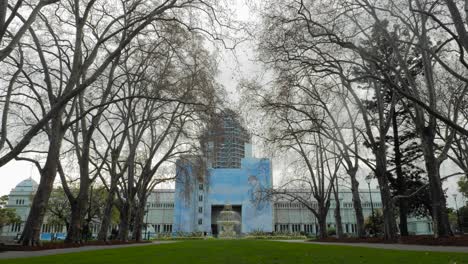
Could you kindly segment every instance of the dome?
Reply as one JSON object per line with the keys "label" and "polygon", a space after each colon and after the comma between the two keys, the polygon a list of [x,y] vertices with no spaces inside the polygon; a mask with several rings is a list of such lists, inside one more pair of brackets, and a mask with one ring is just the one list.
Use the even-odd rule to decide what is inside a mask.
{"label": "dome", "polygon": [[26,179],[17,184],[15,188],[22,189],[29,189],[36,190],[38,186],[38,183],[34,180],[31,178],[27,178],[29,179]]}

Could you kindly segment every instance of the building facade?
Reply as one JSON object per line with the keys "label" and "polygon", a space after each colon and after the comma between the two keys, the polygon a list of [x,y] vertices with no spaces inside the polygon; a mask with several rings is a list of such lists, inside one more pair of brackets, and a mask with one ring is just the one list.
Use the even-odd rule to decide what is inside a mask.
{"label": "building facade", "polygon": [[[248,213],[250,207],[251,199],[245,195],[245,190],[239,191],[244,193],[244,199],[236,200],[218,200],[211,198],[209,193],[205,202],[200,201],[197,205],[184,208],[177,208],[177,204],[182,201],[177,199],[176,190],[163,190],[165,197],[170,198],[164,201],[164,208],[150,207],[148,221],[149,231],[153,237],[159,234],[171,234],[175,235],[179,232],[202,232],[212,236],[217,234],[216,218],[225,204],[230,204],[241,216],[241,226],[238,231],[240,234],[255,231],[294,233],[303,233],[313,235],[318,234],[318,221],[311,211],[300,203],[279,198],[270,202],[271,208],[271,218],[269,209],[264,211],[265,215]],[[353,236],[357,234],[356,219],[352,199],[352,193],[346,190],[340,192],[340,211],[344,233]],[[372,197],[374,210],[382,210],[382,204],[380,198],[380,193],[378,189],[366,190],[362,189],[361,196],[364,217],[368,218],[372,213],[372,207],[370,201],[370,194]],[[408,222],[408,230],[411,235],[432,235],[432,221],[428,218],[409,217]],[[335,214],[336,202],[332,201],[327,217],[327,228],[336,228]],[[176,210],[186,210],[192,212],[192,216],[180,221],[181,213]],[[150,199],[158,197],[160,190],[155,190]],[[216,190],[230,192],[230,189],[215,187]],[[219,197],[230,197],[218,192],[214,192]],[[173,220],[166,216],[164,220],[164,216],[174,215]],[[204,212],[205,207],[212,211]],[[203,190],[202,194],[207,195]],[[154,201],[149,201],[151,205]]]}
{"label": "building facade", "polygon": [[[318,222],[312,212],[300,203],[279,197],[268,199],[263,191],[273,187],[271,160],[263,158],[253,158],[250,136],[232,111],[227,111],[214,117],[209,129],[202,138],[203,154],[199,156],[182,157],[177,161],[175,189],[158,189],[153,191],[146,202],[148,208],[144,220],[146,225],[145,236],[155,236],[161,234],[177,235],[183,233],[201,232],[207,235],[218,235],[218,223],[221,210],[227,205],[238,215],[239,223],[235,230],[237,234],[245,234],[256,231],[318,234]],[[23,222],[5,227],[1,230],[0,237],[17,238],[22,231],[29,212],[31,202],[37,188],[37,183],[31,179],[22,180],[10,193],[7,206],[15,209]],[[342,188],[339,193],[340,212],[344,233],[351,235],[357,234],[356,221],[351,192]],[[381,210],[382,206],[379,190],[361,190],[361,199],[365,219],[372,214],[372,209]],[[432,234],[432,222],[426,218],[409,218],[408,229],[411,234]],[[46,240],[66,237],[64,225],[48,224],[46,215],[45,222],[41,230],[41,239]],[[327,227],[336,229],[335,216],[336,201],[332,201],[327,218]],[[99,229],[98,224],[91,227],[94,237]]]}
{"label": "building facade", "polygon": [[231,205],[238,215],[241,223],[236,232],[241,233],[248,233],[256,230],[273,231],[273,209],[272,202],[258,196],[263,188],[271,188],[272,184],[270,159],[258,159],[249,157],[242,159],[241,168],[209,168],[201,178],[195,175],[194,165],[187,163],[183,164],[177,175],[176,186],[174,196],[174,224],[173,231],[178,232],[200,232],[217,235],[218,231],[217,221],[221,210],[227,205]]}
{"label": "building facade", "polygon": [[[216,217],[221,209],[223,204],[232,203],[234,209],[240,214],[245,210],[238,233],[244,233],[260,230],[282,232],[301,232],[316,235],[318,228],[316,219],[312,213],[300,203],[279,199],[270,202],[270,206],[262,210],[266,215],[256,219],[257,215],[248,212],[252,206],[251,202],[257,199],[251,199],[248,187],[244,189],[239,188],[237,193],[230,196],[224,196],[223,192],[230,193],[232,187],[240,183],[232,178],[227,186],[225,181],[218,181],[218,187],[215,187],[213,192],[201,192],[207,198],[200,202],[201,206],[194,206],[189,208],[197,218],[192,218],[186,228],[182,226],[180,218],[181,208],[177,209],[178,200],[175,189],[155,189],[148,198],[148,212],[143,219],[148,226],[147,232],[151,238],[160,235],[175,235],[179,232],[203,232],[216,235]],[[0,234],[0,240],[9,240],[18,238],[24,228],[24,223],[27,218],[32,200],[38,184],[30,178],[21,182],[10,192],[7,207],[15,209],[22,222],[17,224],[4,226]],[[351,236],[356,234],[356,220],[352,200],[351,192],[345,190],[340,192],[341,214],[344,233]],[[414,235],[432,234],[432,223],[430,219],[412,217],[407,220],[409,233]],[[64,225],[48,223],[47,217],[41,229],[41,239],[49,240],[53,237],[62,239],[67,235]],[[369,194],[369,190],[361,190],[361,197],[363,208],[363,212],[366,218],[372,213]],[[372,188],[371,193],[373,202],[374,210],[381,210],[380,191]],[[332,201],[327,218],[327,227],[336,228],[334,215],[335,201]],[[225,173],[229,171],[218,171],[226,177],[234,178],[244,172],[230,173]],[[92,227],[94,235],[99,231],[99,225]],[[211,212],[204,212],[205,208],[210,208]],[[224,197],[232,197],[232,200],[225,200]],[[197,224],[200,217],[202,224]]]}
{"label": "building facade", "polygon": [[[32,201],[38,186],[37,182],[31,178],[28,178],[17,184],[10,192],[8,196],[8,201],[5,207],[15,209],[16,213],[19,217],[21,222],[5,226],[0,231],[0,240],[13,240],[19,238],[23,230],[30,211]],[[44,218],[44,222],[41,227],[41,231],[40,240],[63,239],[65,239],[66,233],[66,228],[64,224],[49,221],[49,216],[46,214]],[[96,232],[98,230],[92,230]]]}
{"label": "building facade", "polygon": [[38,185],[33,179],[29,178],[24,180],[17,184],[15,188],[13,188],[9,194],[8,199],[6,206],[8,208],[14,208],[17,214],[21,221],[21,223],[14,224],[5,226],[2,228],[0,237],[17,237],[24,228],[24,224],[28,217],[33,196],[37,189]]}
{"label": "building facade", "polygon": [[246,129],[242,126],[236,113],[228,109],[220,113],[214,114],[212,117],[208,127],[201,139],[201,144],[203,148],[203,156],[207,162],[207,166],[211,168],[241,168],[241,160],[245,157],[251,155],[252,149],[250,136]]}

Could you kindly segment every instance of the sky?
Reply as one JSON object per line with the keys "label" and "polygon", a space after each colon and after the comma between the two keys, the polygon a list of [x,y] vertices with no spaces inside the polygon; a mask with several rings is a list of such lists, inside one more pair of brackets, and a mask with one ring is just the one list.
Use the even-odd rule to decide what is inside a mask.
{"label": "sky", "polygon": [[[218,82],[222,84],[226,90],[228,102],[230,106],[238,107],[240,96],[238,88],[239,81],[245,78],[256,78],[263,75],[264,69],[260,63],[256,61],[255,44],[252,40],[248,40],[241,43],[233,50],[218,49],[219,61],[219,73],[217,77]],[[27,178],[31,177],[38,182],[40,178],[37,169],[28,162],[22,161],[13,161],[0,168],[0,195],[8,194],[18,183]],[[246,0],[236,0],[231,2],[231,6],[235,19],[245,22],[258,22],[258,14],[251,10],[252,1]],[[273,170],[273,177],[275,182],[281,181],[282,175],[286,172],[287,166],[283,161],[285,157],[268,157],[272,158]],[[448,189],[447,194],[447,201],[450,207],[455,207],[454,200],[452,195],[457,193],[457,178],[454,177],[444,182],[444,187]],[[449,175],[457,171],[456,166],[450,162],[446,162],[442,164],[441,176]],[[254,155],[258,157],[262,157],[264,152],[259,146],[254,144]],[[363,180],[366,169],[361,172],[361,186],[366,188],[367,184]],[[462,196],[458,194],[458,205],[462,204]],[[372,187],[376,187],[376,182],[372,182]],[[171,184],[159,187],[168,188]],[[263,80],[263,84],[269,80]]]}

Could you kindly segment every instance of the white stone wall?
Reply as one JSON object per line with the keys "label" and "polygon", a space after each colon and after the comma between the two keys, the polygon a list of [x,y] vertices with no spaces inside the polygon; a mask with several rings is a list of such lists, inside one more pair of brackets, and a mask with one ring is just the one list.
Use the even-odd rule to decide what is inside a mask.
{"label": "white stone wall", "polygon": [[[291,203],[285,199],[278,199],[274,202],[273,213],[274,228],[278,231],[282,230],[290,232],[294,231],[309,232],[315,233],[316,228],[316,220],[312,212],[302,205],[296,202]],[[156,189],[148,198],[149,211],[147,216],[145,215],[144,221],[150,225],[148,230],[153,235],[156,233],[171,233],[173,228],[174,206],[174,189]],[[19,226],[6,226],[1,230],[0,237],[14,238],[22,232],[26,220],[29,213],[31,201],[36,188],[33,182],[31,186],[23,186],[20,184],[10,192],[9,199],[7,206],[16,210],[23,223]],[[352,201],[352,197],[351,192],[347,191],[340,192],[341,204],[341,213],[344,233],[354,234],[356,221]],[[408,218],[408,229],[411,234],[432,234],[432,222],[426,218]],[[369,194],[369,190],[362,190],[361,195],[364,217],[367,218],[372,212],[370,204]],[[374,189],[371,193],[374,206],[374,210],[381,210],[381,203],[379,191]],[[334,210],[336,202],[332,201],[327,219],[327,223],[331,227],[335,227]],[[42,228],[44,232],[66,232],[65,227],[53,226],[47,225],[46,221]],[[93,231],[98,232],[98,224]]]}

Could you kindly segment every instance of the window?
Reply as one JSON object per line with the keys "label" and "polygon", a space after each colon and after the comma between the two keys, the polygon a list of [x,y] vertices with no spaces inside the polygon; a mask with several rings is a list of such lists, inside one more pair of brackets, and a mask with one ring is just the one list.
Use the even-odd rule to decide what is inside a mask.
{"label": "window", "polygon": [[161,227],[160,229],[161,225],[153,225],[154,230],[156,233],[160,233]]}
{"label": "window", "polygon": [[168,233],[172,232],[172,224],[164,224],[163,227],[163,231],[164,233]]}
{"label": "window", "polygon": [[198,207],[198,211],[199,213],[203,213],[203,207]]}
{"label": "window", "polygon": [[287,224],[281,224],[280,227],[280,231],[283,232],[289,232],[289,225]]}
{"label": "window", "polygon": [[203,200],[203,195],[199,195],[199,201],[202,202]]}
{"label": "window", "polygon": [[203,184],[199,184],[199,190],[203,190]]}
{"label": "window", "polygon": [[292,232],[298,233],[299,231],[300,233],[300,224],[292,224]]}
{"label": "window", "polygon": [[311,224],[305,224],[304,227],[304,232],[309,234],[314,232],[313,229],[313,225]]}
{"label": "window", "polygon": [[11,232],[20,232],[21,230],[21,223],[15,223],[11,225]]}
{"label": "window", "polygon": [[198,224],[201,225],[203,224],[203,222],[202,218],[199,218],[198,220]]}

